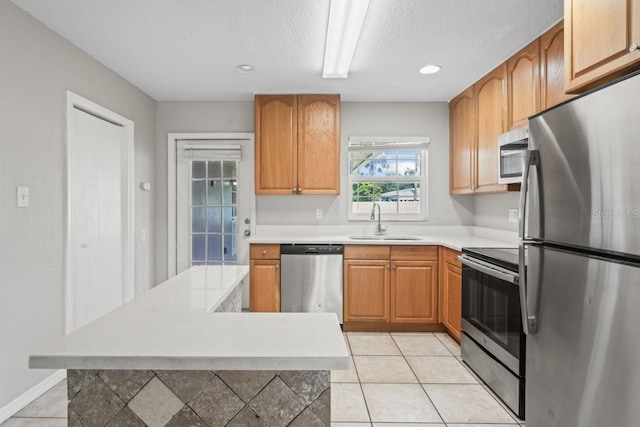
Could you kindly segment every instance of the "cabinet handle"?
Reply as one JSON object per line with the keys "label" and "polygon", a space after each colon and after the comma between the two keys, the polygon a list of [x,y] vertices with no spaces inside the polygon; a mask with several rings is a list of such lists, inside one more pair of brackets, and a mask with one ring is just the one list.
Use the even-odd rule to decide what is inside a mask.
{"label": "cabinet handle", "polygon": [[292,188],[292,192],[295,193],[297,193],[297,188]]}
{"label": "cabinet handle", "polygon": [[386,268],[389,269],[392,267],[390,265],[386,265]]}
{"label": "cabinet handle", "polygon": [[267,254],[267,250],[265,249],[263,249],[262,252],[263,255],[266,255]]}
{"label": "cabinet handle", "polygon": [[279,269],[279,264],[276,264],[275,267],[275,269]]}
{"label": "cabinet handle", "polygon": [[396,265],[392,265],[391,267],[392,269],[396,269]]}
{"label": "cabinet handle", "polygon": [[302,190],[302,188],[297,188],[297,193],[300,194]]}
{"label": "cabinet handle", "polygon": [[631,53],[637,50],[638,48],[638,44],[636,43],[632,43],[629,48],[629,52]]}

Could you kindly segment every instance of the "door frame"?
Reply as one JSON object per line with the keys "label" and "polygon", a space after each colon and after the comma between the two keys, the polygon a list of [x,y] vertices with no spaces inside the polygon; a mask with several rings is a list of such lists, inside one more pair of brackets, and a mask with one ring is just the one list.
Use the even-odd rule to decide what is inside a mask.
{"label": "door frame", "polygon": [[75,304],[73,296],[74,287],[71,282],[70,225],[70,186],[69,177],[70,173],[69,154],[70,146],[69,141],[74,130],[73,112],[75,108],[101,119],[122,127],[124,132],[124,138],[126,165],[123,169],[126,182],[126,192],[123,202],[126,213],[127,222],[123,229],[124,252],[123,263],[123,294],[125,303],[133,299],[134,295],[134,193],[134,125],[133,121],[71,91],[67,91],[65,154],[65,194],[64,198],[65,214],[64,247],[65,260],[64,265],[65,301],[65,333],[67,334],[73,331],[74,325],[74,312]]}
{"label": "door frame", "polygon": [[[177,202],[176,198],[177,194],[177,170],[176,166],[177,154],[177,142],[180,140],[195,140],[248,141],[251,147],[255,147],[254,133],[200,133],[168,133],[167,140],[167,157],[168,161],[167,166],[168,176],[167,197],[167,268],[168,278],[174,277],[177,273]],[[252,235],[255,231],[255,208],[256,204],[255,187],[255,179],[250,179],[253,188],[249,189],[251,199],[249,217],[251,220],[250,229]]]}

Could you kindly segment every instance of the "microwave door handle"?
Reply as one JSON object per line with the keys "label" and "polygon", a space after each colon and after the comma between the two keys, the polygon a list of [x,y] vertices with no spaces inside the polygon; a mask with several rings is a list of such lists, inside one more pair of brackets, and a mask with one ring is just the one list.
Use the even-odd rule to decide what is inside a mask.
{"label": "microwave door handle", "polygon": [[524,167],[520,195],[519,218],[519,237],[521,240],[525,240],[526,224],[526,210],[528,190],[529,174],[531,166],[537,165],[538,154],[538,150],[528,150],[525,152]]}

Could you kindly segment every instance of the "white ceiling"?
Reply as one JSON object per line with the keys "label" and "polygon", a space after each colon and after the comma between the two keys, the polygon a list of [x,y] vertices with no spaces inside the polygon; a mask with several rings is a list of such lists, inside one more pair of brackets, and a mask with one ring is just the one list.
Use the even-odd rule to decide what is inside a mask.
{"label": "white ceiling", "polygon": [[[74,44],[157,100],[252,100],[255,93],[341,93],[343,101],[447,101],[561,19],[564,0],[371,0],[348,79],[322,79],[324,47],[330,0],[12,0],[18,5]],[[420,75],[417,69],[426,64],[438,64],[444,68],[434,75]],[[258,71],[252,74],[240,74],[233,69],[239,64],[254,64]]]}

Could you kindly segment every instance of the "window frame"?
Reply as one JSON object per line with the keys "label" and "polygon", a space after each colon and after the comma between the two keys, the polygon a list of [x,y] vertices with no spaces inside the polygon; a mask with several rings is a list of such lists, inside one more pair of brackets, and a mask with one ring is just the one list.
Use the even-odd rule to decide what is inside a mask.
{"label": "window frame", "polygon": [[[405,182],[420,182],[420,214],[408,213],[382,213],[383,221],[390,222],[428,221],[428,197],[429,193],[428,182],[429,166],[428,162],[429,158],[429,149],[430,137],[349,137],[347,148],[348,197],[348,221],[370,221],[370,214],[353,213],[353,184],[360,182],[394,182],[398,183]],[[384,176],[363,176],[353,175],[351,171],[351,153],[357,151],[351,149],[353,145],[365,144],[367,143],[373,144],[371,151],[376,151],[401,150],[401,148],[393,147],[394,144],[409,143],[413,143],[415,148],[404,148],[407,150],[420,150],[421,173],[418,180],[409,177],[399,176],[392,177]],[[420,147],[415,147],[415,145],[420,145]]]}

